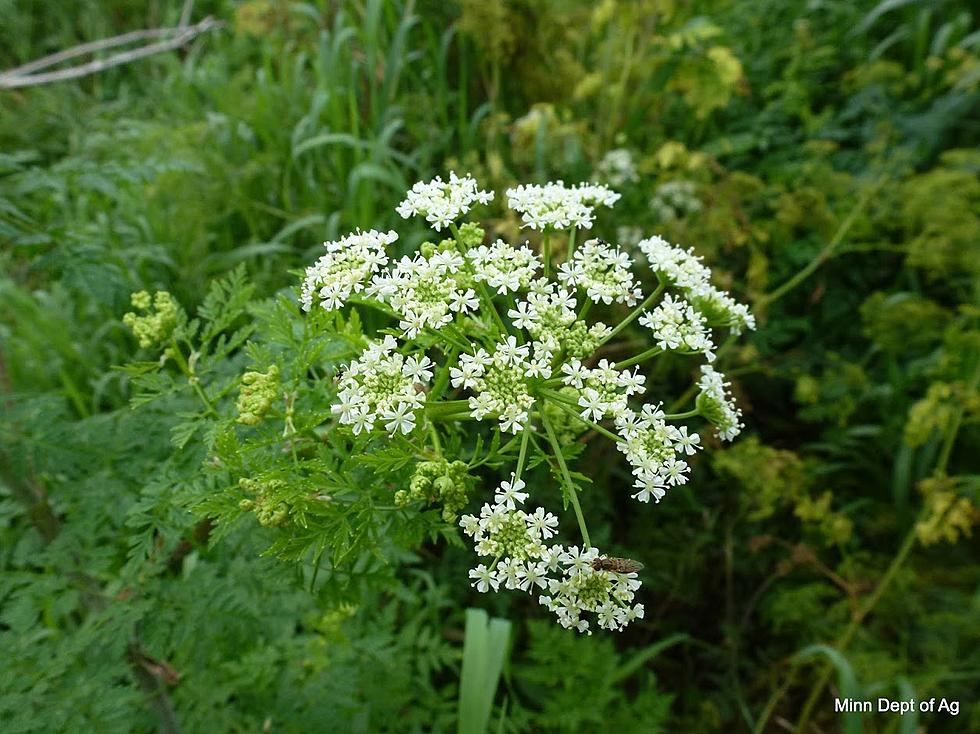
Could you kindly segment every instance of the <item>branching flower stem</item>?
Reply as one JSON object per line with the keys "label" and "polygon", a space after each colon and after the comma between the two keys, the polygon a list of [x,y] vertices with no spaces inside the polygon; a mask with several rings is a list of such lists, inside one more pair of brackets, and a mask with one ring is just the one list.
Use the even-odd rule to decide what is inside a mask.
{"label": "branching flower stem", "polygon": [[208,413],[217,416],[217,414],[211,402],[206,395],[200,385],[197,377],[192,370],[188,362],[185,358],[176,340],[172,338],[172,355],[181,371],[195,391],[204,405]]}
{"label": "branching flower stem", "polygon": [[572,406],[578,406],[574,401],[558,393],[551,391],[542,391],[548,398],[556,403],[558,407],[570,415],[581,421],[603,435],[617,443],[623,440],[619,436],[598,424],[581,416]]}
{"label": "branching flower stem", "polygon": [[887,179],[884,176],[863,191],[852,209],[841,223],[835,233],[819,253],[803,268],[788,280],[771,292],[762,296],[758,302],[758,308],[763,309],[781,298],[796,287],[811,275],[832,256],[834,251],[840,244],[860,214]]}
{"label": "branching flower stem", "polygon": [[525,427],[522,432],[519,452],[514,474],[514,482],[520,479],[524,468],[531,431],[528,427]]}
{"label": "branching flower stem", "polygon": [[584,545],[587,549],[592,547],[585,521],[577,495],[577,490],[572,480],[559,443],[550,422],[543,411],[539,411],[539,415],[553,449],[556,458],[568,493],[569,500],[573,507],[583,540]]}
{"label": "branching flower stem", "polygon": [[615,365],[615,369],[620,370],[640,363],[660,354],[663,350],[658,347],[654,347],[641,353],[632,358],[623,361]]}
{"label": "branching flower stem", "polygon": [[[500,331],[501,337],[505,337],[509,332],[495,305],[490,294],[482,281],[477,281],[471,264],[467,258],[467,269],[474,280],[477,292],[481,300],[492,315]],[[460,233],[455,223],[450,223],[450,229],[457,243],[460,243]]]}
{"label": "branching flower stem", "polygon": [[625,328],[636,319],[656,301],[665,289],[665,284],[661,279],[656,289],[626,317],[608,334],[600,341],[598,346],[602,346],[614,338]]}

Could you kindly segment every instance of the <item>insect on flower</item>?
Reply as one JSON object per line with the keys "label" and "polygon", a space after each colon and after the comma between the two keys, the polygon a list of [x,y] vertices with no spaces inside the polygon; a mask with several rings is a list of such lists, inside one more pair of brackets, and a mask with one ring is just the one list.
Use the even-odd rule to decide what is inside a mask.
{"label": "insect on flower", "polygon": [[644,565],[637,561],[628,558],[612,557],[607,557],[603,556],[594,559],[591,564],[594,571],[608,571],[621,574],[636,573],[643,569]]}

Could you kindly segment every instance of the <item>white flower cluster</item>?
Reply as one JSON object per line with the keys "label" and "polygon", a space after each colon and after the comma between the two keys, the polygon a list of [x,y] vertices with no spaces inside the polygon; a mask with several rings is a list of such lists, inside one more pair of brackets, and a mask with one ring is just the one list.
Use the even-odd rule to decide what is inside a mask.
{"label": "white flower cluster", "polygon": [[526,300],[517,303],[515,308],[507,312],[515,327],[526,329],[533,339],[542,344],[549,350],[556,353],[562,350],[569,356],[582,357],[591,354],[611,329],[599,321],[589,327],[584,320],[578,318],[576,310],[577,302],[572,292],[542,278],[530,284]]}
{"label": "white flower cluster", "polygon": [[464,387],[477,394],[468,398],[472,416],[479,421],[490,415],[498,419],[502,430],[515,434],[523,429],[529,419],[529,412],[535,401],[527,384],[529,378],[546,378],[551,376],[550,364],[552,353],[540,343],[519,344],[514,336],[509,336],[506,341],[497,344],[492,355],[480,347],[474,354],[460,354],[458,367],[450,368],[450,379],[453,387]]}
{"label": "white flower cluster", "polygon": [[474,289],[467,287],[467,278],[462,270],[465,263],[464,258],[452,249],[433,253],[428,259],[419,254],[413,258],[403,257],[391,271],[386,271],[374,277],[368,293],[390,304],[400,317],[399,325],[408,338],[415,338],[424,328],[439,329],[452,321],[456,313],[467,313],[476,310],[480,304]]}
{"label": "white flower cluster", "polygon": [[710,282],[711,271],[691,249],[685,250],[671,245],[658,235],[639,241],[638,246],[645,255],[652,270],[682,291],[687,299],[706,316],[709,324],[728,326],[733,334],[739,334],[746,329],[755,329],[755,319],[746,305],[737,303],[729,294],[714,287]]}
{"label": "white flower cluster", "polygon": [[553,611],[563,627],[589,633],[589,621],[581,616],[586,613],[595,613],[598,627],[613,630],[622,630],[633,620],[644,616],[643,604],[631,604],[640,585],[636,573],[619,573],[595,568],[594,563],[600,557],[597,548],[581,551],[575,546],[566,549],[563,545],[546,543],[558,532],[558,518],[539,507],[532,514],[520,508],[528,497],[524,482],[512,476],[511,481],[503,481],[495,493],[493,505],[484,503],[479,516],[465,515],[459,521],[464,533],[472,538],[478,555],[492,560],[489,567],[483,562],[468,572],[473,586],[480,592],[497,591],[502,587],[538,595],[538,602]]}
{"label": "white flower cluster", "polygon": [[422,389],[431,381],[433,364],[428,357],[405,356],[396,352],[397,342],[392,336],[386,336],[383,341],[370,343],[359,358],[351,363],[339,378],[338,403],[331,407],[338,414],[340,423],[351,426],[354,434],[372,430],[376,422],[382,422],[386,431],[393,436],[397,431],[407,435],[415,428],[418,410],[423,406],[425,395]]}
{"label": "white flower cluster", "polygon": [[583,613],[590,612],[596,614],[596,623],[600,628],[622,632],[634,619],[643,619],[645,611],[642,603],[632,604],[636,591],[642,586],[635,572],[623,573],[595,568],[594,564],[601,557],[598,548],[580,551],[576,545],[559,553],[558,562],[561,567],[562,578],[548,580],[549,595],[540,595],[538,601],[556,614],[558,621],[563,627],[589,633],[589,621],[581,618]]}
{"label": "white flower cluster", "polygon": [[700,211],[703,203],[697,197],[695,184],[690,181],[679,180],[667,182],[659,186],[650,202],[650,207],[661,221],[670,221]]}
{"label": "white flower cluster", "polygon": [[445,182],[438,176],[428,182],[417,182],[396,209],[397,213],[405,219],[418,215],[422,216],[438,231],[454,222],[469,210],[474,203],[488,204],[494,197],[494,192],[480,190],[476,181],[468,174],[461,178],[451,171],[449,181]]}
{"label": "white flower cluster", "polygon": [[499,239],[489,246],[482,245],[469,251],[467,255],[471,262],[476,280],[485,282],[500,294],[512,292],[528,287],[540,265],[540,261],[530,248],[525,245],[517,248]]}
{"label": "white flower cluster", "polygon": [[596,171],[600,178],[607,181],[614,186],[619,187],[638,181],[639,177],[631,150],[624,148],[616,148],[608,151],[599,162]]}
{"label": "white flower cluster", "polygon": [[690,465],[679,456],[692,455],[699,449],[700,438],[698,434],[689,434],[686,426],[677,427],[666,423],[665,416],[659,405],[655,406],[646,404],[639,413],[628,411],[616,418],[616,425],[622,440],[616,445],[632,466],[635,479],[633,487],[639,491],[632,496],[645,504],[652,496],[657,504],[664,496],[668,487],[687,483]]}
{"label": "white flower cluster", "polygon": [[679,298],[675,299],[667,293],[662,301],[654,310],[645,312],[639,319],[640,324],[650,328],[660,348],[664,350],[678,350],[704,354],[709,362],[714,360],[714,346],[705,317],[690,304]]}
{"label": "white flower cluster", "polygon": [[321,306],[328,311],[340,309],[354,293],[364,290],[366,281],[389,262],[384,248],[398,239],[397,233],[393,231],[383,233],[375,230],[365,232],[357,231],[338,240],[323,243],[328,252],[306,269],[300,299],[304,311],[311,311],[314,295],[318,298]]}
{"label": "white flower cluster", "polygon": [[724,375],[716,371],[709,365],[703,365],[701,369],[702,375],[698,384],[700,391],[696,401],[696,406],[704,418],[715,425],[718,435],[722,440],[731,441],[740,433],[744,425],[741,421],[742,412],[736,405],[729,389],[730,383],[725,381]]}
{"label": "white flower cluster", "polygon": [[599,239],[590,239],[575,251],[571,262],[565,262],[560,266],[558,277],[563,284],[584,289],[591,300],[607,304],[624,302],[632,307],[642,295],[642,291],[631,272],[632,260],[625,252]]}
{"label": "white flower cluster", "polygon": [[586,367],[577,358],[562,365],[563,383],[574,388],[580,392],[578,404],[583,409],[581,414],[582,418],[593,421],[599,421],[606,417],[619,418],[629,413],[628,397],[642,392],[646,378],[640,372],[638,366],[632,373],[628,370],[616,370],[613,364],[605,359],[600,360],[596,367],[591,369]]}
{"label": "white flower cluster", "polygon": [[521,214],[525,225],[535,230],[548,231],[563,230],[573,227],[586,229],[591,228],[594,218],[594,207],[600,205],[610,207],[620,198],[619,194],[600,184],[584,184],[568,187],[561,181],[541,185],[522,185],[507,190],[508,206]]}

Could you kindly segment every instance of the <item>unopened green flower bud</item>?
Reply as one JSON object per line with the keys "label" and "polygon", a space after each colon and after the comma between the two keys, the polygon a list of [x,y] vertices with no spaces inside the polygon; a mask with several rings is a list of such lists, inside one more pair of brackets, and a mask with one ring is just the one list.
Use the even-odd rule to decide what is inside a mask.
{"label": "unopened green flower bud", "polygon": [[457,239],[461,250],[465,251],[478,246],[483,242],[485,235],[485,231],[478,225],[472,222],[468,222],[459,227],[459,235]]}
{"label": "unopened green flower bud", "polygon": [[246,372],[241,379],[241,389],[237,404],[238,415],[237,422],[246,425],[257,425],[269,410],[279,394],[280,390],[278,366],[272,365],[266,373],[256,372]]}
{"label": "unopened green flower bud", "polygon": [[124,315],[123,322],[131,330],[138,341],[140,347],[144,348],[163,343],[169,339],[177,323],[178,307],[171,295],[165,291],[157,291],[152,300],[148,292],[140,291],[131,295],[131,304],[140,312],[149,312],[142,314],[135,312],[129,312]]}

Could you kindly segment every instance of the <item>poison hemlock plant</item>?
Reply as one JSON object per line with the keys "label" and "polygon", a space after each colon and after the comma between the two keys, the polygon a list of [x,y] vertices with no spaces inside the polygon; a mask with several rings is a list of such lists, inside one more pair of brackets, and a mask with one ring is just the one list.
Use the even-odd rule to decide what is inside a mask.
{"label": "poison hemlock plant", "polygon": [[[747,308],[710,284],[710,270],[693,254],[654,236],[638,243],[648,263],[647,274],[634,272],[631,255],[595,237],[575,246],[578,229],[592,229],[596,206],[613,206],[620,196],[604,185],[551,183],[507,190],[507,201],[540,236],[540,251],[499,240],[487,243],[484,229],[463,219],[473,206],[493,200],[469,175],[415,184],[397,210],[405,218],[420,216],[451,237],[424,243],[414,255],[394,259],[388,252],[400,237],[396,231],[360,230],[325,245],[326,253],[305,271],[299,300],[306,318],[286,298],[262,309],[256,337],[246,349],[255,367],[240,377],[237,415],[210,422],[211,465],[229,489],[191,502],[221,527],[252,511],[261,524],[282,530],[272,552],[298,560],[312,548],[317,565],[326,551],[334,566],[371,555],[384,560],[394,538],[409,547],[425,533],[449,535],[457,521],[481,559],[468,573],[477,591],[519,590],[535,596],[564,627],[591,633],[592,625],[619,631],[644,614],[636,561],[606,557],[592,544],[578,495],[589,478],[570,466],[587,439],[611,439],[632,468],[634,500],[660,502],[671,488],[686,483],[701,439],[688,422],[699,417],[711,423],[722,441],[735,438],[743,427],[724,376],[713,368],[716,328],[736,335],[755,324]],[[187,321],[164,295],[139,293],[132,302],[148,311],[157,301],[168,308],[126,319],[145,346],[160,342],[199,395],[204,411],[176,432],[185,442],[234,384],[203,387],[194,367],[215,349],[190,347],[197,330],[210,341],[239,317],[229,315],[220,329]],[[646,379],[639,366],[669,351],[702,359],[691,408],[673,415],[643,398]],[[580,538],[563,542],[559,519],[524,481],[528,467],[546,465],[561,486],[564,510],[572,509]],[[475,500],[481,466],[504,474],[477,514],[457,515]],[[612,342],[636,321],[645,338],[617,363],[602,355],[621,350]],[[240,286],[227,285],[223,295],[234,302]]]}

